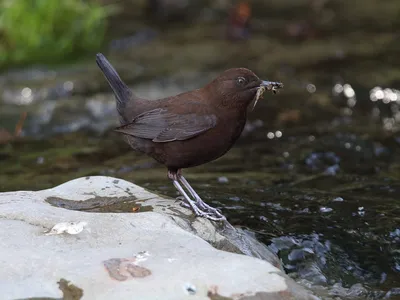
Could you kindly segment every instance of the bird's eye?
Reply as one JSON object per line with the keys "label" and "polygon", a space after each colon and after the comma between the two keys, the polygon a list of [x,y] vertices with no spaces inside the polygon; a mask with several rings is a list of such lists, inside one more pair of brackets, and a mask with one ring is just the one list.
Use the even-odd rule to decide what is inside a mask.
{"label": "bird's eye", "polygon": [[240,85],[244,85],[246,81],[247,80],[243,77],[238,77],[237,79],[237,83]]}

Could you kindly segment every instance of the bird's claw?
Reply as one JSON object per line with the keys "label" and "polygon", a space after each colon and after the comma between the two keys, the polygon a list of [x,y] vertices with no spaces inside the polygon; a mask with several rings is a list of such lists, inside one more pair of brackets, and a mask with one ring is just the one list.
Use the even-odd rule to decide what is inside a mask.
{"label": "bird's claw", "polygon": [[[180,170],[176,171],[178,172],[173,172],[169,171],[168,175],[173,181],[174,185],[178,190],[184,198],[185,202],[181,202],[181,205],[188,208],[193,210],[196,216],[203,217],[215,221],[222,221],[226,220],[226,217],[222,215],[222,213],[217,209],[210,206],[201,199],[187,181],[181,174]],[[189,197],[189,196],[180,184],[179,181],[181,181],[191,195],[193,197]],[[174,178],[177,177],[177,179]]]}
{"label": "bird's claw", "polygon": [[181,200],[180,205],[183,207],[190,209],[192,207],[186,202],[184,201],[186,200]]}
{"label": "bird's claw", "polygon": [[180,203],[181,206],[189,209],[193,209],[193,210],[197,216],[206,218],[215,221],[221,221],[226,220],[226,217],[221,214],[220,210],[217,209],[209,206],[209,208],[202,207],[198,207],[201,206],[199,202],[195,202],[194,206],[197,208],[195,209],[188,203],[184,200],[183,199]]}

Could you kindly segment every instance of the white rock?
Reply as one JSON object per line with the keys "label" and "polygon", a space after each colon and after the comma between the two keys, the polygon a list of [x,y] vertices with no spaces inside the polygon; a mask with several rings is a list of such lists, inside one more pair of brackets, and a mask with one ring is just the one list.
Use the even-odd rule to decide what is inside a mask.
{"label": "white rock", "polygon": [[62,222],[55,225],[53,227],[50,231],[46,233],[46,235],[59,234],[65,233],[72,234],[79,234],[84,228],[87,224],[88,223],[83,221],[81,222]]}
{"label": "white rock", "polygon": [[[59,298],[72,292],[84,295],[75,299],[135,299],[148,300],[210,299],[209,295],[219,295],[233,299],[277,299],[285,299],[289,294],[296,299],[316,299],[286,276],[281,270],[267,261],[240,254],[218,250],[192,232],[207,236],[216,245],[225,239],[208,220],[193,217],[189,211],[174,203],[173,199],[164,199],[124,180],[100,176],[76,179],[51,189],[36,192],[24,191],[0,193],[0,293],[2,299],[15,299],[35,297],[50,297]],[[107,197],[119,198],[128,196],[137,198],[144,205],[153,205],[153,211],[134,213],[99,213],[75,211],[50,205],[47,201],[56,198],[80,202]],[[193,219],[191,232],[184,230],[189,222],[186,215]],[[262,250],[249,250],[251,254],[262,255]],[[55,233],[60,234],[46,235],[56,225]],[[73,234],[61,234],[70,230],[72,221]],[[240,233],[236,240],[247,241]],[[235,241],[231,243],[232,251],[239,251],[234,249]],[[90,230],[80,230],[87,226]]]}

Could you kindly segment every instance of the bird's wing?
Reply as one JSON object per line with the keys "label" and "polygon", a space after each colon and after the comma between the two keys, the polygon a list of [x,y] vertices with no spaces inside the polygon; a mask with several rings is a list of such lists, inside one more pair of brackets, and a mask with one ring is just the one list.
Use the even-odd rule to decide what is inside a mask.
{"label": "bird's wing", "polygon": [[186,140],[196,136],[216,126],[217,122],[217,117],[209,111],[206,106],[202,105],[200,114],[190,110],[186,112],[175,113],[167,108],[159,108],[144,112],[136,117],[132,122],[117,128],[115,131],[136,137],[151,140],[158,143],[175,141],[178,140]]}

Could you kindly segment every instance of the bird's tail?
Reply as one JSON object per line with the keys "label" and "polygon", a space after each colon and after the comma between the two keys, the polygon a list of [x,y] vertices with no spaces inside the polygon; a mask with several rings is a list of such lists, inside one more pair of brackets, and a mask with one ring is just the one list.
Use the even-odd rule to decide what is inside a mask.
{"label": "bird's tail", "polygon": [[132,97],[132,93],[128,87],[121,79],[116,71],[110,63],[103,54],[99,53],[96,56],[96,62],[99,67],[103,73],[114,93],[117,101],[117,110],[120,116],[124,116],[124,109],[127,103],[130,99]]}

